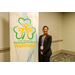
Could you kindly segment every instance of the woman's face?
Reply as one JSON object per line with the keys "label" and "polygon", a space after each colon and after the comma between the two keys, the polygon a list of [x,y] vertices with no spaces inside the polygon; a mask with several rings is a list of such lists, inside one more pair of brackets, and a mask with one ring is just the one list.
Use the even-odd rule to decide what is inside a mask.
{"label": "woman's face", "polygon": [[43,30],[43,33],[46,34],[47,34],[48,30],[46,26]]}

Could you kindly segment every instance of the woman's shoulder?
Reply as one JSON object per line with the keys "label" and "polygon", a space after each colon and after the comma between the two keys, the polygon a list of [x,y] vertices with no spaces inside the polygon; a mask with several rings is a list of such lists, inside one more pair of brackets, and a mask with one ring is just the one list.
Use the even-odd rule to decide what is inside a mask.
{"label": "woman's shoulder", "polygon": [[42,35],[38,36],[40,37],[44,36]]}
{"label": "woman's shoulder", "polygon": [[48,37],[52,37],[52,36],[48,34]]}

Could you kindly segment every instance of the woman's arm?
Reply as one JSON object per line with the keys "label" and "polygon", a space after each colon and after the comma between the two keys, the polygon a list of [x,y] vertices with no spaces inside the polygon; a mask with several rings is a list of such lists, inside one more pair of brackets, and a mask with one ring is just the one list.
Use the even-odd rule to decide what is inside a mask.
{"label": "woman's arm", "polygon": [[42,51],[44,55],[46,52],[47,54],[47,52],[51,46],[52,40],[52,36],[49,36],[47,40],[47,48]]}
{"label": "woman's arm", "polygon": [[40,51],[40,36],[39,39],[38,44],[38,48]]}

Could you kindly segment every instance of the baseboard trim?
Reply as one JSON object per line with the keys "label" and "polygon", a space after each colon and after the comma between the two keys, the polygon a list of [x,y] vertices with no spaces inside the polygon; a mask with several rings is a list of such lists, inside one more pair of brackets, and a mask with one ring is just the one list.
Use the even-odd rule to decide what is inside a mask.
{"label": "baseboard trim", "polygon": [[67,50],[58,50],[60,51],[53,52],[52,55],[53,56],[60,53],[65,53],[75,55],[75,52]]}
{"label": "baseboard trim", "polygon": [[61,51],[60,49],[59,51],[53,52],[52,55],[53,56],[62,52]]}
{"label": "baseboard trim", "polygon": [[67,50],[61,50],[61,52],[70,54],[75,55],[75,52]]}

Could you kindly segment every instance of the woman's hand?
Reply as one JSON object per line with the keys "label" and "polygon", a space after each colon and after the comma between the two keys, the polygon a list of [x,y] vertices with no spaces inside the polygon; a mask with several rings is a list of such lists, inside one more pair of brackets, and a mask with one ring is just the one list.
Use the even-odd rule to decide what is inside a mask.
{"label": "woman's hand", "polygon": [[41,51],[42,56],[43,54],[43,52]]}

